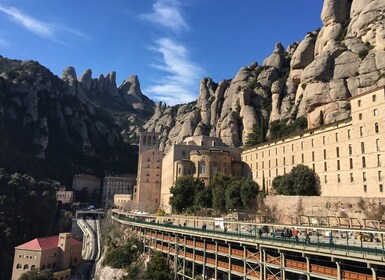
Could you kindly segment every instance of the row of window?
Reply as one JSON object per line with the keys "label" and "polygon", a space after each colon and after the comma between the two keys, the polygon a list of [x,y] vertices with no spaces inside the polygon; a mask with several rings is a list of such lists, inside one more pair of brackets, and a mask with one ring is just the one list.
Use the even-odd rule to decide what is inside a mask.
{"label": "row of window", "polygon": [[[257,152],[255,155],[257,160],[259,158],[259,154],[261,154],[261,158],[264,158],[265,154],[265,150],[261,152]],[[376,134],[380,132],[379,125],[377,122],[374,125],[374,131]],[[287,147],[288,150],[290,146],[288,144],[288,146],[282,146],[282,153],[286,154],[286,147]],[[362,137],[364,133],[364,127],[362,126],[358,129],[360,129],[360,136]],[[326,145],[326,136],[322,136],[322,145]],[[337,143],[339,139],[339,134],[337,131],[335,134],[335,139]],[[300,147],[302,151],[304,148],[304,141],[300,141]],[[379,149],[379,139],[377,139],[376,142],[376,147],[378,151]],[[310,139],[311,146],[313,149],[314,145],[314,139]],[[271,156],[271,153],[272,149],[267,150],[267,156]],[[294,143],[292,144],[291,145],[291,152],[294,152],[294,147],[295,147]],[[278,155],[278,148],[279,147],[275,148],[275,155]],[[351,129],[347,130],[348,135],[348,139],[350,139],[350,130]],[[253,156],[251,153],[250,157],[250,161],[253,160]],[[245,161],[247,161],[247,154],[245,157]],[[351,143],[349,146],[351,147]]]}
{"label": "row of window", "polygon": [[[373,94],[372,97],[372,101],[375,102],[376,102],[377,98],[376,99],[376,94]],[[360,98],[358,101],[357,99],[357,103],[358,107],[361,107],[362,102],[361,102]]]}

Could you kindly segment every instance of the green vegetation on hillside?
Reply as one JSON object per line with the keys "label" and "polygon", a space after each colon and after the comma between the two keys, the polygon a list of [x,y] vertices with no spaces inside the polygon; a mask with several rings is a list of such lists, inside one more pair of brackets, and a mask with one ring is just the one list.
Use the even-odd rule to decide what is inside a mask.
{"label": "green vegetation on hillside", "polygon": [[256,198],[259,192],[259,187],[257,183],[251,180],[244,178],[241,179],[221,174],[217,174],[212,178],[210,187],[205,187],[203,182],[199,179],[188,176],[181,177],[177,179],[175,185],[171,187],[170,192],[172,195],[170,202],[174,213],[180,213],[184,211],[195,213],[202,209],[211,208],[218,212],[228,212],[235,209],[247,211],[256,208]]}
{"label": "green vegetation on hillside", "polygon": [[56,199],[56,193],[53,182],[41,181],[37,181],[32,177],[26,174],[22,175],[18,173],[10,174],[6,173],[4,169],[0,169],[0,260],[0,279],[10,279],[14,251],[14,247],[38,237],[42,237],[51,234],[53,221],[55,217]]}
{"label": "green vegetation on hillside", "polygon": [[307,129],[307,121],[306,117],[302,117],[295,119],[293,122],[288,124],[288,120],[286,119],[279,120],[271,122],[270,126],[271,140],[287,136],[293,134],[301,132]]}
{"label": "green vegetation on hillside", "polygon": [[155,252],[151,257],[151,258],[147,266],[147,268],[142,279],[145,280],[170,280],[174,279],[174,278],[168,265],[167,262],[166,258],[159,252]]}
{"label": "green vegetation on hillside", "polygon": [[272,183],[272,187],[277,195],[291,195],[314,196],[319,195],[319,178],[317,174],[311,169],[305,165],[301,164],[292,168],[290,173],[282,175],[275,177]]}
{"label": "green vegetation on hillside", "polygon": [[53,278],[53,273],[50,271],[43,271],[39,272],[36,270],[32,270],[25,273],[23,273],[19,279],[20,280],[52,280],[56,278]]}

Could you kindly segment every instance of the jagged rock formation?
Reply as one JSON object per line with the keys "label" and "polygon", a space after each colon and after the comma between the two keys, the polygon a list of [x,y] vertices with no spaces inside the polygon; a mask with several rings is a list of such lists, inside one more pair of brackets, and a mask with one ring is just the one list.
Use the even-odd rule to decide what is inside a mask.
{"label": "jagged rock formation", "polygon": [[[62,175],[71,178],[74,172],[88,172],[99,173],[109,169],[109,165],[113,163],[117,167],[127,164],[125,171],[127,171],[129,155],[134,155],[135,151],[124,143],[119,130],[107,112],[90,101],[85,91],[92,88],[94,83],[91,79],[91,72],[87,70],[78,82],[75,69],[71,67],[64,69],[61,80],[35,61],[24,61],[12,60],[0,57],[0,152],[2,156],[0,160],[0,166],[19,172],[28,172],[39,175],[52,175],[53,178],[62,179]],[[104,84],[106,89],[113,90],[114,80],[114,75],[110,75]]]}
{"label": "jagged rock formation", "polygon": [[[167,108],[158,103],[155,114],[144,126],[144,130],[161,132],[163,139],[163,147],[166,151],[170,144],[181,141],[187,136],[201,134],[219,137],[228,145],[239,146],[244,144],[254,125],[264,126],[273,122],[283,120],[289,123],[301,117],[307,117],[308,128],[318,127],[322,123],[326,124],[350,117],[350,105],[349,98],[364,91],[385,86],[385,0],[366,1],[362,0],[325,0],[321,15],[323,25],[321,29],[308,33],[303,40],[290,45],[286,50],[278,43],[270,56],[259,66],[255,63],[240,69],[233,79],[216,83],[209,78],[201,80],[199,97],[196,102]],[[266,138],[270,137],[269,130]]]}

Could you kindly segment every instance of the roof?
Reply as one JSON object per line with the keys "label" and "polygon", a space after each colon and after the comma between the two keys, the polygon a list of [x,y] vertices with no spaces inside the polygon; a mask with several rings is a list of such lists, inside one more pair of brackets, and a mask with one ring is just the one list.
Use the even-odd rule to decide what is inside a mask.
{"label": "roof", "polygon": [[[18,246],[14,248],[16,249],[37,250],[46,250],[51,249],[59,247],[58,246],[59,235],[56,235],[56,236],[37,238]],[[81,243],[81,242],[73,238],[71,238],[71,245],[76,245]]]}

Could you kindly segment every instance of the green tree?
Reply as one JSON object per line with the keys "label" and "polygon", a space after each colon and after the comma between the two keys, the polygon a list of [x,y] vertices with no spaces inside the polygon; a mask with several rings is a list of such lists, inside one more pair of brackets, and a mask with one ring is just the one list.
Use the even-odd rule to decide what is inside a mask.
{"label": "green tree", "polygon": [[273,180],[272,185],[274,190],[276,194],[281,195],[293,195],[312,196],[319,195],[319,179],[317,174],[311,169],[305,165],[301,164],[292,168],[292,169],[289,173],[282,176],[278,176]]}
{"label": "green tree", "polygon": [[151,257],[146,270],[143,277],[143,280],[172,280],[173,276],[167,264],[166,258],[159,252],[155,252]]}
{"label": "green tree", "polygon": [[211,208],[212,206],[212,189],[210,188],[204,187],[204,188],[195,192],[194,205],[194,206],[196,209],[207,208]]}
{"label": "green tree", "polygon": [[244,209],[251,209],[255,208],[256,204],[256,198],[259,192],[259,186],[255,181],[244,178],[243,178],[239,181],[240,185],[240,195],[242,204]]}
{"label": "green tree", "polygon": [[110,266],[114,268],[123,268],[128,269],[133,262],[137,260],[139,253],[140,253],[139,248],[141,248],[139,241],[135,238],[131,238],[122,246],[114,247],[110,247],[103,262],[103,266],[104,265]]}
{"label": "green tree", "polygon": [[225,193],[228,186],[228,185],[235,179],[231,177],[220,173],[216,173],[213,177],[211,181],[212,195],[212,206],[216,211],[223,212],[226,210],[226,200]]}
{"label": "green tree", "polygon": [[19,279],[20,280],[52,280],[54,279],[53,274],[53,272],[49,271],[43,271],[39,272],[36,270],[32,270],[22,274]]}
{"label": "green tree", "polygon": [[170,193],[173,195],[170,199],[170,204],[174,212],[178,213],[182,212],[184,208],[190,208],[194,207],[195,197],[197,193],[204,189],[204,183],[200,179],[194,178],[191,176],[184,176],[177,179],[174,186],[170,187]]}
{"label": "green tree", "polygon": [[226,204],[226,208],[227,210],[234,209],[239,209],[243,207],[242,201],[241,198],[240,186],[238,182],[237,181],[233,181],[226,189],[225,194]]}

